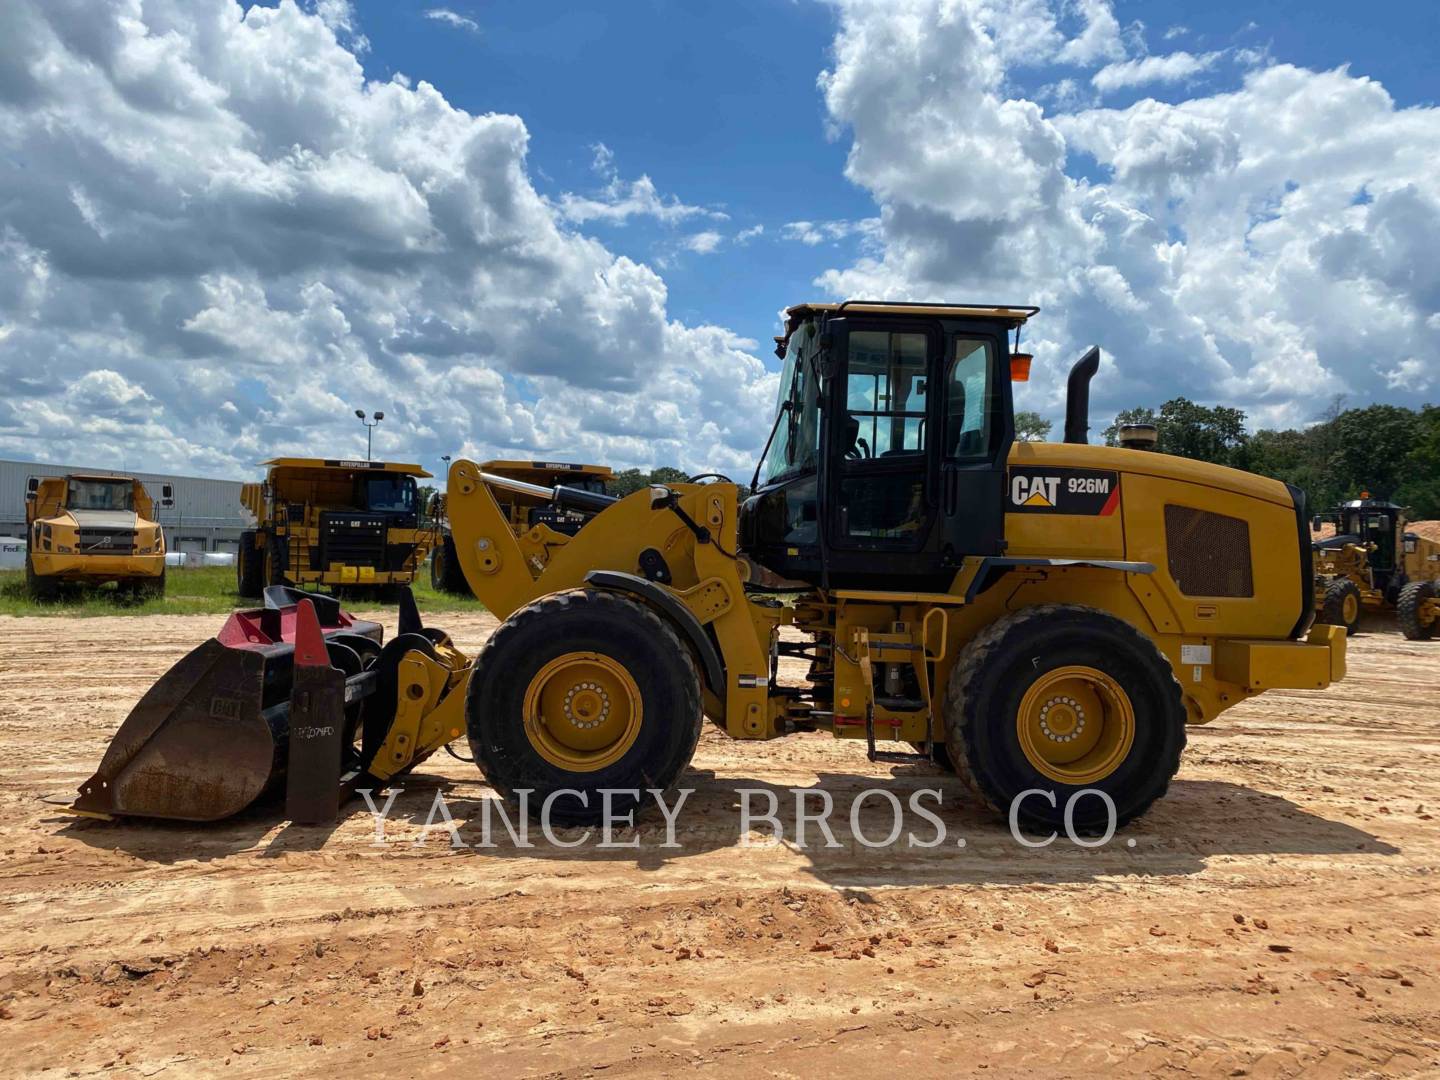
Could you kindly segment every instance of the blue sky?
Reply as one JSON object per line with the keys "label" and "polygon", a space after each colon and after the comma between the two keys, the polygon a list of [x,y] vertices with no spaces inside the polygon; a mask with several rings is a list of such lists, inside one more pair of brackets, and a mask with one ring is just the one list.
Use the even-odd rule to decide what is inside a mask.
{"label": "blue sky", "polygon": [[463,0],[13,0],[0,7],[0,455],[55,459],[153,456],[153,467],[234,477],[277,453],[356,453],[365,443],[353,409],[384,409],[376,453],[438,465],[441,454],[553,457],[748,473],[771,422],[777,384],[769,340],[784,304],[843,296],[1040,303],[1026,337],[1037,362],[1018,404],[1058,418],[1068,364],[1093,342],[1106,356],[1091,402],[1097,426],[1119,409],[1180,396],[1245,409],[1252,427],[1310,424],[1337,400],[1415,405],[1440,398],[1440,118],[1433,75],[1440,5],[1146,0],[745,0],[728,3],[536,4]]}
{"label": "blue sky", "polygon": [[[729,232],[764,224],[768,238],[702,256],[673,250],[685,231],[644,222],[591,229],[613,249],[643,260],[666,259],[673,315],[687,320],[717,322],[765,344],[775,331],[775,311],[787,304],[820,296],[811,280],[855,241],[832,241],[822,257],[813,248],[779,241],[786,221],[854,220],[876,214],[874,198],[842,177],[849,139],[827,136],[826,112],[815,76],[828,65],[838,18],[831,5],[791,0],[752,0],[554,5],[521,2],[432,4],[360,0],[355,7],[372,50],[364,57],[367,74],[384,79],[398,71],[436,83],[452,102],[469,110],[511,112],[524,118],[531,134],[530,158],[538,189],[555,194],[597,187],[590,147],[601,142],[612,150],[623,176],[649,174],[659,189],[691,203],[729,211]],[[1118,1],[1114,15],[1154,52],[1258,49],[1290,63],[1322,70],[1348,64],[1352,73],[1379,79],[1400,105],[1430,104],[1436,96],[1435,49],[1440,43],[1440,4],[1411,0],[1386,4],[1383,18],[1348,0]],[[1184,84],[1142,86],[1110,96],[1106,104],[1124,107],[1145,96],[1172,101],[1236,88],[1242,69],[1228,60]],[[1062,65],[1043,64],[1014,72],[1014,85],[1029,94],[1075,71]],[[475,22],[473,31],[424,14],[441,9]],[[1091,172],[1092,162],[1076,161],[1073,174]],[[1074,27],[1079,15],[1072,11],[1061,22]],[[1012,291],[1000,299],[1024,300]]]}

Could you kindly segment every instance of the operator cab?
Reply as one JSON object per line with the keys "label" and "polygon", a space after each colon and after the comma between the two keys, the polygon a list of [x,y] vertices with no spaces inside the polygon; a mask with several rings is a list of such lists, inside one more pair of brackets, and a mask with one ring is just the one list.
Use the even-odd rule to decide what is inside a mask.
{"label": "operator cab", "polygon": [[945,589],[964,556],[1003,554],[1005,468],[1013,437],[1010,338],[1038,308],[848,302],[790,307],[776,351],[783,361],[775,426],[756,473],[756,492],[741,508],[742,545],[760,564],[786,577],[836,586],[893,585],[898,577],[915,589]]}
{"label": "operator cab", "polygon": [[67,478],[66,505],[67,510],[98,511],[134,511],[134,481],[128,478],[118,479],[72,476]]}
{"label": "operator cab", "polygon": [[397,473],[369,474],[361,474],[356,477],[356,494],[355,501],[358,509],[370,512],[384,514],[401,520],[397,524],[409,521],[412,527],[417,516],[418,490],[414,476]]}
{"label": "operator cab", "polygon": [[[1365,492],[1361,498],[1340,504],[1331,515],[1336,525],[1336,534],[1319,541],[1318,546],[1324,549],[1337,549],[1350,542],[1367,548],[1367,563],[1374,574],[1376,587],[1393,592],[1403,583],[1403,569],[1400,564],[1402,542],[1414,534],[1400,535],[1404,508],[1382,499],[1373,499]],[[1316,524],[1325,518],[1317,515]]]}

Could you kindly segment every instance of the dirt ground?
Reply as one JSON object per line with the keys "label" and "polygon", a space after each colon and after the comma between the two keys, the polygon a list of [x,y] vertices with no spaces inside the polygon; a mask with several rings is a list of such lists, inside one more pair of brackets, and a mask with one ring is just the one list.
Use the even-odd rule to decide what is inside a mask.
{"label": "dirt ground", "polygon": [[[1327,692],[1273,692],[1192,733],[1180,777],[1154,811],[1102,849],[1021,849],[1005,828],[965,801],[954,779],[927,765],[869,765],[859,744],[806,735],[767,745],[732,743],[708,729],[683,786],[696,789],[679,816],[678,850],[661,849],[663,822],[649,821],[639,850],[516,848],[451,848],[444,830],[413,844],[439,789],[472,842],[486,789],[473,766],[439,755],[406,781],[381,846],[362,803],[332,829],[285,827],[269,809],[217,827],[76,821],[37,799],[85,780],[127,709],[166,666],[218,628],[213,616],[0,620],[0,1075],[74,1076],[347,1075],[745,1075],[1008,1074],[1387,1075],[1440,1071],[1440,769],[1440,643],[1408,643],[1385,626],[1352,641],[1349,681]],[[836,849],[739,846],[738,788],[826,790],[840,807]],[[870,850],[853,841],[846,811],[857,792],[883,784],[901,796],[938,787],[948,839],[939,848]],[[487,616],[448,617],[460,645],[477,647],[494,625]],[[859,820],[871,837],[888,831],[890,810],[874,799]],[[906,826],[928,839],[928,824],[907,814]]]}

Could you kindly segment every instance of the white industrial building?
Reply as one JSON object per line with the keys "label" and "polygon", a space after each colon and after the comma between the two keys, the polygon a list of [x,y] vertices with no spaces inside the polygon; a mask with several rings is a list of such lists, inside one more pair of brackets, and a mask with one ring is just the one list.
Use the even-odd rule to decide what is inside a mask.
{"label": "white industrial building", "polygon": [[[237,549],[241,531],[254,526],[253,518],[240,504],[241,481],[222,480],[99,467],[92,464],[72,465],[0,460],[0,537],[24,537],[27,479],[33,476],[62,476],[68,473],[132,476],[142,481],[157,504],[157,517],[165,529],[168,549],[173,552],[232,552]],[[174,506],[160,508],[161,484],[173,485]]]}

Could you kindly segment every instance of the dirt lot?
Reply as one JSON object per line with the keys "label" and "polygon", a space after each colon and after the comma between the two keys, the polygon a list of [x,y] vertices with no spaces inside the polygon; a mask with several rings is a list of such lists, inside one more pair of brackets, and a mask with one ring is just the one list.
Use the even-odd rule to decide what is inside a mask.
{"label": "dirt lot", "polygon": [[[684,786],[697,789],[681,813],[678,851],[661,850],[662,824],[647,825],[641,850],[451,849],[444,831],[411,845],[441,787],[471,840],[485,789],[473,767],[441,755],[408,780],[381,847],[362,804],[335,829],[285,827],[263,812],[220,827],[76,822],[36,798],[76,788],[135,699],[172,661],[219,626],[214,616],[140,618],[0,620],[0,800],[0,1074],[148,1076],[350,1074],[754,1074],[868,1076],[877,1072],[1081,1075],[1104,1071],[1217,1075],[1385,1075],[1440,1070],[1440,848],[1434,815],[1440,806],[1440,648],[1377,630],[1352,642],[1350,680],[1328,693],[1273,693],[1193,732],[1179,781],[1152,814],[1101,850],[1019,848],[1006,829],[964,803],[953,779],[927,766],[869,766],[859,745],[811,735],[767,746],[732,744],[708,730]],[[740,848],[737,787],[821,788],[841,807],[881,778],[898,793],[941,787],[948,840],[938,849],[869,851],[838,826],[839,849]],[[446,617],[461,646],[475,647],[494,625],[485,615]],[[883,804],[867,803],[861,825],[878,837],[892,820]],[[906,817],[922,840],[932,832],[923,820]]]}

